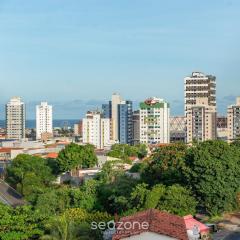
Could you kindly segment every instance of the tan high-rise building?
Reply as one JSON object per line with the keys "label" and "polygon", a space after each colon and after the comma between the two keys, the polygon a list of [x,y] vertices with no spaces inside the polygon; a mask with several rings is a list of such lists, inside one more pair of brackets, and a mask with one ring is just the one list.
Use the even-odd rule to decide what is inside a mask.
{"label": "tan high-rise building", "polygon": [[190,143],[194,141],[200,142],[203,141],[216,139],[216,118],[217,114],[216,111],[216,107],[214,106],[209,105],[209,100],[206,96],[206,98],[196,98],[196,103],[190,107],[187,108],[186,119],[186,126],[187,143]]}
{"label": "tan high-rise building", "polygon": [[204,73],[198,72],[193,72],[192,75],[184,78],[184,82],[185,100],[185,116],[188,108],[196,104],[197,97],[198,98],[207,98],[207,104],[210,106],[216,107],[216,77],[211,75],[205,75]]}
{"label": "tan high-rise building", "polygon": [[119,141],[118,130],[119,126],[118,115],[118,106],[123,100],[121,96],[119,94],[115,93],[112,95],[111,108],[112,125],[112,140],[117,142]]}
{"label": "tan high-rise building", "polygon": [[227,117],[228,135],[228,141],[232,141],[240,138],[240,97],[238,97],[235,105],[232,105],[228,107]]}
{"label": "tan high-rise building", "polygon": [[22,102],[20,97],[14,97],[10,99],[10,100],[6,105],[6,124],[7,138],[10,139],[20,139],[25,138],[25,104]]}

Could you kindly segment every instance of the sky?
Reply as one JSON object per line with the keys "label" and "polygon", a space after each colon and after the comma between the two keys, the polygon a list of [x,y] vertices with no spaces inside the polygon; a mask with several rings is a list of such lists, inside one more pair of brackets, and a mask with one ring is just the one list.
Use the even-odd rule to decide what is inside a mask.
{"label": "sky", "polygon": [[108,100],[113,92],[118,92],[126,99],[131,99],[136,103],[150,96],[157,96],[170,102],[173,115],[183,114],[183,77],[190,75],[192,71],[201,71],[207,74],[214,74],[217,78],[217,88],[218,108],[220,113],[224,113],[228,104],[234,103],[234,98],[240,94],[240,0],[234,0],[132,0],[43,0],[39,1],[27,0],[0,0],[0,119],[4,118],[4,105],[11,96],[21,96],[27,104],[27,118],[34,118],[34,104],[42,100],[50,102],[55,108],[55,118],[75,118],[82,117],[87,108],[93,108]]}

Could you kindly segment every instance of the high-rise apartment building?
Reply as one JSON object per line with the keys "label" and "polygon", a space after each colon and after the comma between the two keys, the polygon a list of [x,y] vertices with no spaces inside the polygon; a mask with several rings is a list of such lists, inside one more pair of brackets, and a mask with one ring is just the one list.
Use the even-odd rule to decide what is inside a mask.
{"label": "high-rise apartment building", "polygon": [[112,103],[110,100],[109,103],[105,104],[102,104],[102,110],[104,119],[105,118],[110,118],[111,120],[112,116]]}
{"label": "high-rise apartment building", "polygon": [[228,141],[232,141],[240,138],[240,97],[238,97],[235,105],[228,106],[227,119],[228,137]]}
{"label": "high-rise apartment building", "polygon": [[190,107],[187,108],[186,120],[187,130],[186,134],[187,136],[187,143],[191,143],[195,141],[199,142],[203,141],[216,139],[216,115],[217,115],[216,111],[216,107],[214,106],[209,105],[209,100],[206,96],[206,98],[196,98],[196,100],[195,104]]}
{"label": "high-rise apartment building", "polygon": [[132,101],[123,101],[119,104],[118,105],[118,135],[119,143],[124,144],[133,144],[133,118]]}
{"label": "high-rise apartment building", "polygon": [[112,126],[111,131],[112,141],[116,143],[129,144],[133,144],[133,130],[132,113],[133,115],[132,106],[132,101],[124,101],[120,95],[115,93],[112,96],[112,100],[108,103],[102,105],[102,112],[103,118],[110,118],[112,123],[111,126]]}
{"label": "high-rise apartment building", "polygon": [[153,97],[148,99],[143,102],[140,103],[140,142],[146,144],[154,144],[169,143],[170,141],[170,133],[169,129],[170,125],[169,122],[170,112],[170,108],[169,103],[168,103],[162,99],[157,98]]}
{"label": "high-rise apartment building", "polygon": [[196,105],[197,98],[207,98],[207,106],[211,106],[216,108],[216,77],[211,75],[206,75],[200,72],[193,72],[192,75],[184,78],[185,96],[185,116],[188,108],[194,105]]}
{"label": "high-rise apartment building", "polygon": [[52,107],[50,104],[49,106],[47,102],[41,102],[39,106],[38,104],[36,107],[36,139],[42,139],[47,138],[52,136],[53,132],[53,126],[52,111]]}
{"label": "high-rise apartment building", "polygon": [[10,139],[20,139],[25,138],[25,104],[22,102],[20,97],[14,97],[10,99],[10,101],[6,104],[5,108],[6,112],[6,124],[7,138]]}
{"label": "high-rise apartment building", "polygon": [[119,94],[115,93],[112,95],[111,108],[112,125],[112,135],[113,141],[119,142],[119,130],[118,113],[118,105],[121,104],[122,100],[122,98]]}
{"label": "high-rise apartment building", "polygon": [[97,148],[99,149],[103,149],[105,147],[109,147],[111,144],[111,119],[107,118],[102,118],[102,113],[98,111],[88,111],[85,118],[83,118],[82,123],[82,125],[83,143],[88,143],[93,145]]}
{"label": "high-rise apartment building", "polygon": [[140,114],[139,110],[135,111],[133,113],[133,145],[136,145],[140,143]]}

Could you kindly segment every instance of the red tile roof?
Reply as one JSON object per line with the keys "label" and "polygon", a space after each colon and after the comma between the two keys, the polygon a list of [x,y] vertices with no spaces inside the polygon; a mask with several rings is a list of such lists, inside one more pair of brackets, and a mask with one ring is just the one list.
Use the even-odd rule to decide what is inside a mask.
{"label": "red tile roof", "polygon": [[21,150],[24,148],[12,148],[2,147],[4,148],[0,148],[0,153],[11,153],[11,150]]}
{"label": "red tile roof", "polygon": [[126,223],[127,222],[133,223],[136,222],[140,223],[148,222],[149,226],[148,230],[140,229],[136,229],[117,230],[116,234],[113,236],[113,240],[118,240],[136,235],[138,235],[144,232],[151,232],[170,237],[175,238],[179,240],[188,240],[187,232],[185,223],[184,218],[177,216],[164,212],[159,211],[154,209],[150,209],[142,212],[137,213],[131,216],[125,217],[120,219],[120,222]]}
{"label": "red tile roof", "polygon": [[197,226],[201,234],[202,233],[207,233],[209,232],[209,228],[205,225],[195,219],[194,219],[192,215],[187,215],[189,216],[185,216],[184,219],[187,230],[191,230],[196,226]]}
{"label": "red tile roof", "polygon": [[58,157],[58,153],[52,152],[53,153],[48,153],[46,156],[46,158],[50,158],[55,159]]}

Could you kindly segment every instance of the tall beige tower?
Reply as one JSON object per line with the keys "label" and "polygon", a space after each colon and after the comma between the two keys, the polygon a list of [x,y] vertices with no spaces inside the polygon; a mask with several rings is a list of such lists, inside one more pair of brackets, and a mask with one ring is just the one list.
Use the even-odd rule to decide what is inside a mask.
{"label": "tall beige tower", "polygon": [[216,108],[216,77],[212,75],[205,75],[204,73],[200,72],[192,72],[192,75],[184,78],[184,82],[185,102],[185,114],[187,113],[187,109],[192,106],[196,104],[196,99],[199,98],[207,98],[207,104]]}
{"label": "tall beige tower", "polygon": [[194,141],[200,142],[203,141],[216,139],[217,135],[216,130],[216,117],[217,115],[215,106],[210,106],[209,103],[207,96],[206,98],[196,98],[196,103],[190,107],[187,108],[186,121],[187,129],[187,143],[190,143]]}
{"label": "tall beige tower", "polygon": [[232,141],[240,138],[240,98],[239,96],[236,100],[236,104],[228,107],[227,115],[228,137],[228,141],[230,142]]}
{"label": "tall beige tower", "polygon": [[22,102],[20,97],[14,97],[10,99],[10,100],[6,105],[5,110],[6,108],[6,122],[7,138],[10,139],[20,139],[25,138],[25,104]]}
{"label": "tall beige tower", "polygon": [[118,141],[119,137],[118,136],[118,129],[119,125],[118,116],[118,106],[123,101],[122,97],[119,94],[115,93],[112,96],[112,106],[111,104],[112,110],[112,140],[114,141]]}

